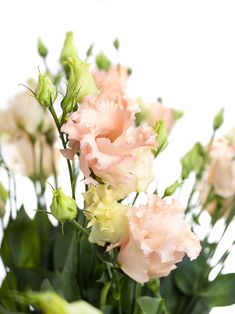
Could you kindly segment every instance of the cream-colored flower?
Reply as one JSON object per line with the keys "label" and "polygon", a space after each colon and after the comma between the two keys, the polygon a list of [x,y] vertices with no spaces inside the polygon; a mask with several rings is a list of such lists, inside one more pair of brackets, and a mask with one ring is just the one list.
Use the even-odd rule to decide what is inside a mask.
{"label": "cream-colored flower", "polygon": [[149,202],[147,206],[133,207],[129,207],[127,213],[130,231],[129,235],[122,240],[118,260],[121,265],[122,270],[129,276],[138,282],[142,283],[146,282],[151,278],[157,278],[169,275],[172,270],[176,268],[176,263],[180,262],[186,253],[192,261],[199,255],[201,248],[199,240],[191,231],[190,225],[184,220],[184,210],[178,202],[174,201],[170,205],[155,195],[149,195]]}
{"label": "cream-colored flower", "polygon": [[57,167],[59,158],[60,156],[60,152],[50,145],[49,145],[44,136],[38,137],[33,144],[27,135],[24,135],[3,145],[6,157],[5,159],[7,164],[10,169],[21,175],[31,177],[40,177],[46,178],[53,173],[53,167]]}
{"label": "cream-colored flower", "polygon": [[92,226],[91,232],[89,238],[90,242],[95,243],[99,245],[105,245],[105,243],[109,243],[114,244],[119,242],[122,237],[128,233],[128,226],[126,214],[126,208],[128,207],[117,202],[119,197],[117,192],[109,188],[105,185],[98,185],[97,187],[91,186],[90,190],[84,194],[85,202],[86,202],[85,215],[89,222],[88,227]]}
{"label": "cream-colored flower", "polygon": [[0,113],[0,133],[4,133],[9,135],[11,137],[18,137],[20,133],[25,132],[32,135],[36,135],[38,132],[40,133],[46,134],[54,129],[54,125],[53,121],[48,112],[45,111],[38,102],[30,91],[26,90],[25,92],[19,94],[10,102],[8,110],[4,111]]}
{"label": "cream-colored flower", "polygon": [[56,139],[56,132],[54,123],[49,113],[42,108],[30,91],[26,90],[25,92],[18,95],[15,98],[9,105],[8,109],[0,113],[0,133],[4,152],[5,150],[6,163],[12,170],[29,177],[38,176],[48,177],[53,171],[54,167],[56,167],[58,163],[59,153],[54,147],[54,143]]}

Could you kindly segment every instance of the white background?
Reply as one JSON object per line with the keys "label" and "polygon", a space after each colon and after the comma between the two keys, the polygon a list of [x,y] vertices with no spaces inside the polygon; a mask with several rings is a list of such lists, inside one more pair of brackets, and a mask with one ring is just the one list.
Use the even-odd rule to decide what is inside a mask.
{"label": "white background", "polygon": [[[165,105],[184,110],[185,114],[184,118],[180,121],[171,137],[171,145],[164,157],[163,164],[158,170],[158,180],[160,185],[165,186],[173,182],[177,177],[179,171],[178,160],[192,145],[196,140],[207,141],[211,132],[211,119],[222,105],[226,110],[226,124],[221,132],[228,132],[235,124],[235,0],[229,0],[142,0],[68,0],[64,1],[34,0],[9,0],[5,1],[0,0],[0,108],[5,106],[9,98],[22,89],[18,84],[26,82],[29,77],[37,77],[38,66],[42,66],[36,51],[36,44],[38,36],[42,37],[49,49],[49,63],[52,69],[56,69],[60,51],[66,31],[74,31],[78,49],[82,58],[90,43],[96,43],[97,52],[101,49],[112,58],[130,66],[133,70],[133,74],[130,84],[130,91],[133,96],[141,96],[147,100],[153,100],[158,97],[162,97]],[[121,41],[121,52],[117,58],[112,46],[112,41],[117,36]],[[215,309],[212,313],[235,313],[235,307]],[[227,266],[226,271],[235,271],[233,254]]]}

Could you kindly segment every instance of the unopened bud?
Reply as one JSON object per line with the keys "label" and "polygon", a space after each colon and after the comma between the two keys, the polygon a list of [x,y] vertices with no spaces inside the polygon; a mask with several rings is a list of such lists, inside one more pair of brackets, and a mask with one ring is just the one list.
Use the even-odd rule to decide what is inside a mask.
{"label": "unopened bud", "polygon": [[38,40],[38,52],[41,57],[44,58],[47,56],[48,52],[48,50],[41,39],[40,37]]}
{"label": "unopened bud", "polygon": [[36,91],[36,98],[40,104],[44,107],[50,107],[55,101],[57,97],[57,89],[51,81],[47,75],[45,75],[39,74],[38,85]]}
{"label": "unopened bud", "polygon": [[74,219],[76,217],[77,213],[77,208],[76,201],[72,198],[63,193],[62,189],[60,188],[58,189],[53,191],[53,196],[52,203],[50,207],[52,215],[61,223],[63,223],[66,221],[70,221]]}

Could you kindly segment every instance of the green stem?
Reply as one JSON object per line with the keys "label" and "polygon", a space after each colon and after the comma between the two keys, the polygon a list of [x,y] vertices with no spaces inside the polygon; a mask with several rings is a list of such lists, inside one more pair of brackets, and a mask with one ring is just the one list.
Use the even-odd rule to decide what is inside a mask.
{"label": "green stem", "polygon": [[138,309],[137,300],[141,295],[141,291],[142,289],[140,284],[139,283],[135,283],[134,290],[134,305],[133,314],[137,314],[138,313]]}
{"label": "green stem", "polygon": [[[63,148],[66,149],[66,142],[64,138],[63,133],[61,131],[61,126],[58,118],[54,108],[53,106],[50,106],[49,110],[55,122],[57,129],[59,133],[60,138],[62,142]],[[75,200],[75,186],[73,176],[73,172],[71,164],[69,160],[67,158],[67,164],[69,173],[71,188],[72,194],[72,196]]]}
{"label": "green stem", "polygon": [[70,221],[72,222],[71,223],[75,226],[74,227],[80,231],[84,232],[86,235],[89,235],[89,232],[83,227],[74,219]]}

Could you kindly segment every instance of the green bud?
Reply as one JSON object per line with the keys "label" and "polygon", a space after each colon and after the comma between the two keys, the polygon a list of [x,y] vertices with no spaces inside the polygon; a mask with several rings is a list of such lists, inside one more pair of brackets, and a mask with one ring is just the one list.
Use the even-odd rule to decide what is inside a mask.
{"label": "green bud", "polygon": [[110,68],[111,64],[111,62],[106,56],[103,52],[100,52],[96,57],[96,63],[97,67],[101,70],[105,70],[106,71]]}
{"label": "green bud", "polygon": [[66,62],[65,62],[69,69],[69,77],[67,87],[66,94],[61,104],[61,106],[64,112],[67,113],[71,112],[77,103],[83,100],[83,98],[89,95],[98,95],[98,90],[96,86],[92,75],[89,69],[89,64],[75,57],[69,57]]}
{"label": "green bud", "polygon": [[168,137],[166,129],[164,123],[164,121],[159,121],[156,126],[155,129],[155,131],[157,135],[157,140],[158,146],[154,153],[155,157],[161,152],[165,149],[168,144]]}
{"label": "green bud", "polygon": [[45,75],[39,74],[38,83],[36,91],[36,98],[40,104],[44,107],[50,107],[55,101],[57,97],[57,89],[47,75]]}
{"label": "green bud", "polygon": [[182,182],[179,182],[178,180],[171,185],[165,189],[164,193],[163,198],[169,196],[173,195],[178,188],[179,187],[182,185]]}
{"label": "green bud", "polygon": [[113,43],[114,46],[116,50],[119,50],[120,46],[120,42],[118,38],[116,38]]}
{"label": "green bud", "polygon": [[53,190],[53,196],[52,203],[50,207],[52,215],[61,223],[63,223],[66,221],[70,221],[74,219],[76,217],[77,213],[77,208],[76,201],[72,198],[64,194],[61,188],[60,188],[56,190]]}
{"label": "green bud", "polygon": [[86,53],[87,58],[88,58],[92,55],[93,51],[93,46],[95,45],[91,44]]}
{"label": "green bud", "polygon": [[83,300],[80,300],[75,302],[69,303],[53,291],[47,291],[43,292],[28,292],[25,297],[20,299],[25,301],[22,303],[31,304],[37,308],[43,311],[44,314],[79,314],[77,313],[84,314],[102,314],[102,312]]}
{"label": "green bud", "polygon": [[0,181],[0,217],[3,217],[5,213],[5,208],[7,200],[9,196],[9,194],[4,187]]}
{"label": "green bud", "polygon": [[128,68],[127,72],[129,77],[130,76],[131,76],[133,71],[132,70],[131,68]]}
{"label": "green bud", "polygon": [[74,41],[74,37],[73,32],[67,32],[63,47],[61,53],[60,58],[60,62],[63,66],[67,66],[63,63],[67,60],[68,57],[78,57],[78,55],[76,47]]}
{"label": "green bud", "polygon": [[48,52],[48,50],[41,39],[40,37],[38,40],[38,52],[41,57],[44,58],[47,56]]}
{"label": "green bud", "polygon": [[66,307],[68,303],[64,300],[58,295],[54,292],[50,291],[46,291],[44,292],[28,292],[26,295],[26,303],[31,304],[38,308],[42,310],[44,314],[67,314]]}
{"label": "green bud", "polygon": [[224,108],[221,108],[219,112],[216,115],[213,120],[213,127],[214,131],[215,131],[220,128],[223,123],[224,119]]}
{"label": "green bud", "polygon": [[174,110],[173,108],[173,120],[176,121],[180,119],[184,114],[184,112],[179,110]]}
{"label": "green bud", "polygon": [[182,166],[182,170],[181,177],[183,180],[187,178],[191,172],[195,172],[198,177],[201,177],[205,165],[207,161],[207,154],[204,148],[200,143],[196,143],[193,147],[180,161]]}

